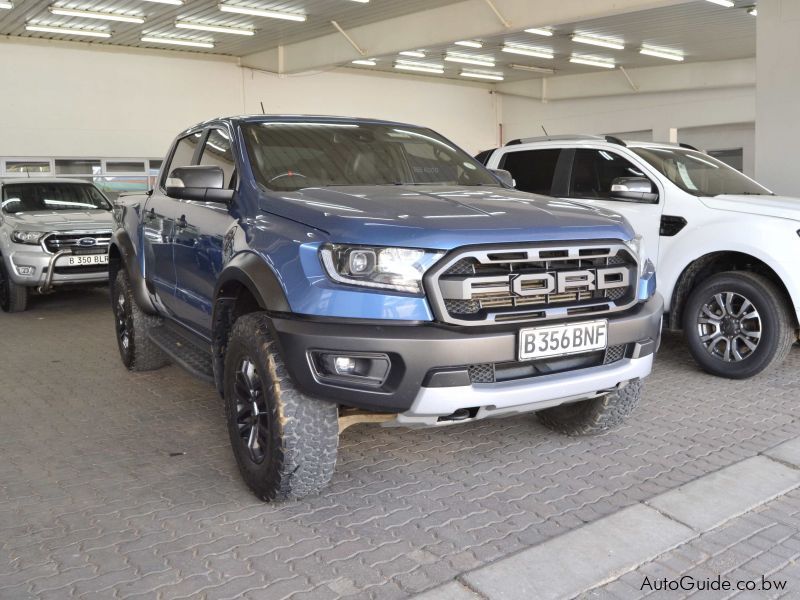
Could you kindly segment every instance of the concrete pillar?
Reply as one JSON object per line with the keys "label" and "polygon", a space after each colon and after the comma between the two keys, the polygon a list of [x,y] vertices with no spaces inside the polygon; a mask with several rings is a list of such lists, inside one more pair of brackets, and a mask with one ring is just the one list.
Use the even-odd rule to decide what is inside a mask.
{"label": "concrete pillar", "polygon": [[665,126],[658,124],[653,127],[653,142],[672,143],[674,144],[678,142],[678,129],[676,128]]}
{"label": "concrete pillar", "polygon": [[759,0],[757,22],[756,140],[756,158],[755,171],[756,179],[776,193],[800,197],[800,178],[797,173],[797,144],[800,139],[800,45],[800,0]]}

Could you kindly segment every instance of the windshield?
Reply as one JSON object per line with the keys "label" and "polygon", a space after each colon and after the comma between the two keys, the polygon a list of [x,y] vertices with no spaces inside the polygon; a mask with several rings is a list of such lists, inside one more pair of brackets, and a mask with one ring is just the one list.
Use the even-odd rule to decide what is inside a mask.
{"label": "windshield", "polygon": [[770,191],[751,180],[738,171],[718,160],[700,152],[681,148],[658,148],[643,147],[631,149],[684,191],[695,196],[714,196],[726,194],[753,195],[771,195]]}
{"label": "windshield", "polygon": [[7,213],[16,213],[36,211],[112,210],[111,206],[102,194],[91,184],[51,182],[38,182],[34,183],[5,184],[2,189],[2,210]]}
{"label": "windshield", "polygon": [[311,122],[306,123],[269,123],[243,125],[244,138],[252,167],[258,182],[269,190],[290,191],[311,187],[375,185],[424,185],[499,186],[497,180],[471,157],[429,129],[386,125]]}

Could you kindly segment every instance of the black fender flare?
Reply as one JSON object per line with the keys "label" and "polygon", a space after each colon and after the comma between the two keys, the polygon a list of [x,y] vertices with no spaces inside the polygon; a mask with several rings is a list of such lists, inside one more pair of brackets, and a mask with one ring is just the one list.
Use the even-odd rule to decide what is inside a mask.
{"label": "black fender flare", "polygon": [[223,269],[218,279],[215,289],[215,300],[226,297],[226,285],[233,282],[245,286],[263,309],[269,312],[280,313],[291,312],[290,306],[278,277],[271,267],[260,257],[252,252],[244,252],[235,256]]}
{"label": "black fender flare", "polygon": [[[128,274],[134,297],[140,309],[149,314],[158,315],[157,311],[151,300],[146,283],[138,263],[135,247],[127,231],[123,228],[118,228],[112,235],[109,251],[112,271],[114,267],[115,251],[121,264]],[[115,276],[113,271],[110,276]]]}
{"label": "black fender flare", "polygon": [[215,288],[212,318],[212,363],[216,388],[222,397],[223,391],[224,353],[228,342],[228,337],[235,318],[235,306],[237,299],[232,288],[245,287],[261,308],[269,313],[290,313],[290,307],[282,286],[275,272],[262,258],[252,252],[244,252],[237,255],[225,266],[218,279]]}

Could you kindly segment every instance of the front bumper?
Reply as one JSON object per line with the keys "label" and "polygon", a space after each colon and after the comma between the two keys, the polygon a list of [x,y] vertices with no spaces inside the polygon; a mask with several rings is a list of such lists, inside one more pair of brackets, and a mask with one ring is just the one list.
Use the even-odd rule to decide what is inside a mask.
{"label": "front bumper", "polygon": [[[12,281],[18,285],[30,287],[44,287],[107,282],[108,278],[108,265],[88,268],[80,267],[55,267],[56,255],[47,253],[39,246],[27,246],[15,244],[10,252],[3,257],[6,262],[6,269]],[[20,267],[26,267],[34,271],[28,275],[22,274]]]}
{"label": "front bumper", "polygon": [[[516,362],[519,325],[500,328],[448,327],[427,323],[399,325],[318,320],[274,318],[273,331],[290,375],[305,393],[347,406],[382,412],[406,413],[405,419],[398,419],[398,424],[411,424],[411,417],[422,416],[424,421],[448,415],[461,408],[486,408],[481,415],[486,417],[489,411],[534,404],[530,410],[576,399],[590,397],[632,379],[644,377],[649,373],[653,356],[660,340],[663,300],[658,294],[623,314],[612,314],[608,320],[608,346],[625,346],[625,356],[617,362],[494,383],[470,383],[468,366],[485,363],[504,364]],[[391,363],[390,375],[379,388],[368,388],[349,383],[334,383],[321,381],[310,357],[313,351],[337,353],[374,353],[387,355]],[[564,321],[581,321],[581,317]]]}

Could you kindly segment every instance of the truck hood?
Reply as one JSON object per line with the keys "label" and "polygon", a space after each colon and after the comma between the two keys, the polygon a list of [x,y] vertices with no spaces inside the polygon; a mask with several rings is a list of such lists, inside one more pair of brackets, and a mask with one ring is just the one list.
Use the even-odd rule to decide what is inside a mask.
{"label": "truck hood", "polygon": [[265,195],[260,198],[262,210],[299,222],[326,232],[334,242],[382,245],[395,245],[445,250],[466,244],[605,239],[631,239],[635,233],[622,216],[562,200],[497,187],[413,186],[354,186],[304,189],[296,192]]}
{"label": "truck hood", "polygon": [[31,231],[85,230],[108,229],[113,229],[114,222],[113,213],[109,211],[95,210],[97,211],[35,211],[12,214],[4,214],[4,218],[8,224],[16,229]]}
{"label": "truck hood", "polygon": [[767,216],[800,221],[800,199],[791,197],[779,196],[730,195],[721,195],[713,197],[704,197],[700,200],[707,206],[712,209],[756,215]]}

